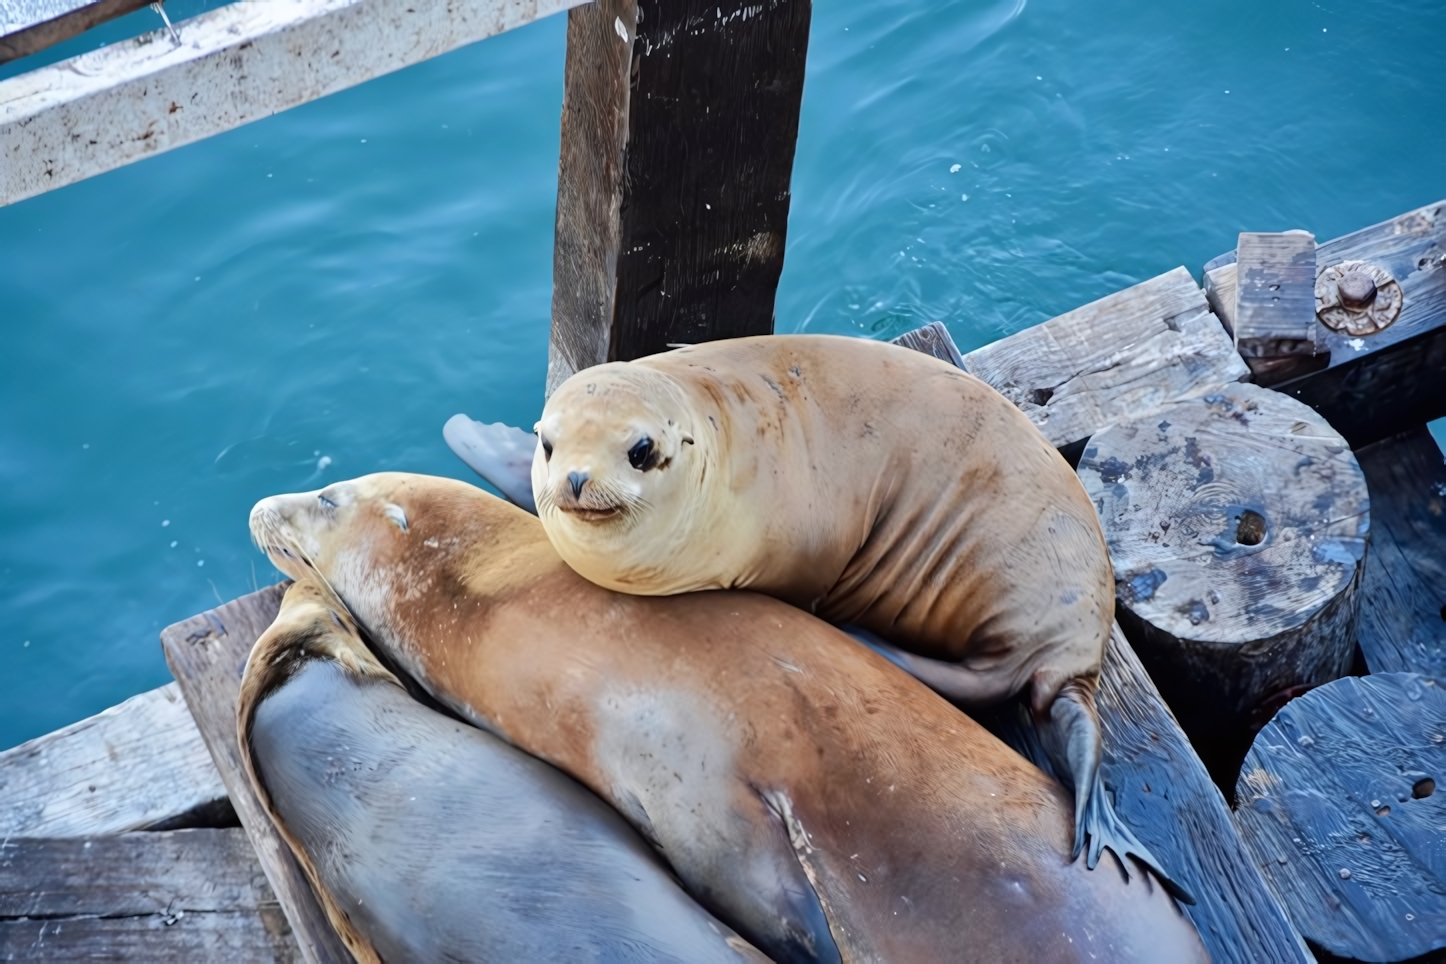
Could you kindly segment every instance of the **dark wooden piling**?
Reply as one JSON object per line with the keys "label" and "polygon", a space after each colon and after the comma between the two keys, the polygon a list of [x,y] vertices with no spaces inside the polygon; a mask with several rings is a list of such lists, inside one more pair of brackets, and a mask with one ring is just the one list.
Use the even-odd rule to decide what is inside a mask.
{"label": "dark wooden piling", "polygon": [[[1371,299],[1398,300],[1398,307],[1359,330],[1374,328],[1389,315],[1390,323],[1369,333],[1356,334],[1345,328],[1337,331],[1316,320],[1315,338],[1328,357],[1326,368],[1286,380],[1272,386],[1314,407],[1356,448],[1408,430],[1446,415],[1446,308],[1446,200],[1437,202],[1318,246],[1317,307],[1327,307],[1336,300],[1328,279],[1321,285],[1318,280],[1336,267],[1359,262],[1379,269],[1390,278]],[[1206,285],[1213,309],[1231,326],[1236,284],[1236,252],[1231,251],[1205,265]]]}
{"label": "dark wooden piling", "polygon": [[1446,946],[1446,851],[1441,847],[1446,814],[1446,692],[1432,679],[1413,674],[1385,674],[1334,681],[1290,703],[1258,734],[1240,777],[1236,821],[1255,861],[1281,897],[1299,930],[1314,944],[1337,956],[1364,961],[1403,961]]}
{"label": "dark wooden piling", "polygon": [[599,0],[569,12],[554,265],[554,288],[548,391],[577,370],[611,360],[627,360],[665,350],[669,345],[772,332],[775,291],[782,267],[811,9],[810,0],[731,0]]}
{"label": "dark wooden piling", "polygon": [[1410,671],[1446,680],[1446,458],[1427,428],[1422,426],[1356,451],[1370,490],[1372,539],[1364,576],[1359,641],[1365,663],[1373,673]]}
{"label": "dark wooden piling", "polygon": [[1165,405],[1145,416],[1110,427],[1089,440],[1078,473],[1099,512],[1114,563],[1120,623],[1223,792],[1230,794],[1252,736],[1285,697],[1349,673],[1354,659],[1360,581],[1369,523],[1367,483],[1349,448],[1318,414],[1291,398],[1254,385],[1237,384]]}
{"label": "dark wooden piling", "polygon": [[1315,312],[1316,248],[1315,237],[1303,230],[1277,233],[1241,232],[1237,247],[1237,282],[1234,312],[1230,316],[1236,348],[1251,369],[1257,384],[1270,385],[1325,366],[1328,357],[1318,352]]}

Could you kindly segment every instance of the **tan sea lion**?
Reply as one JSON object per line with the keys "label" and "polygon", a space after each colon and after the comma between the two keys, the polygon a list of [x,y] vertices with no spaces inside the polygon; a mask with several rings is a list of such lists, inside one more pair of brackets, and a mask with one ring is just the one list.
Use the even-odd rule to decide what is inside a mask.
{"label": "tan sea lion", "polygon": [[238,733],[249,780],[312,883],[329,919],[357,961],[578,961],[760,964],[768,960],[688,897],[642,838],[615,811],[563,773],[489,734],[419,704],[364,645],[344,607],[312,578],[289,588],[277,619],[258,641],[248,661],[238,706]]}
{"label": "tan sea lion", "polygon": [[990,387],[946,362],[892,344],[855,338],[804,335],[743,338],[713,342],[579,372],[561,385],[544,408],[532,470],[535,503],[551,541],[568,564],[594,583],[623,592],[662,595],[698,590],[740,588],[768,593],[838,624],[855,624],[897,648],[890,657],[940,692],[968,707],[986,707],[1027,689],[1041,743],[1075,790],[1075,857],[1089,840],[1088,867],[1106,846],[1160,866],[1117,817],[1097,782],[1102,748],[1093,695],[1114,613],[1114,577],[1094,507],[1072,469],[1020,411]]}
{"label": "tan sea lion", "polygon": [[309,493],[265,499],[251,513],[252,536],[282,570],[299,577],[321,576],[335,589],[381,651],[448,707],[571,774],[612,804],[661,850],[695,898],[779,961],[1200,961],[1207,957],[1195,933],[1163,889],[1069,862],[1069,802],[1055,783],[926,687],[827,624],[777,600],[751,593],[720,592],[661,598],[617,594],[587,582],[562,562],[535,518],[479,489],[446,479],[381,473]]}

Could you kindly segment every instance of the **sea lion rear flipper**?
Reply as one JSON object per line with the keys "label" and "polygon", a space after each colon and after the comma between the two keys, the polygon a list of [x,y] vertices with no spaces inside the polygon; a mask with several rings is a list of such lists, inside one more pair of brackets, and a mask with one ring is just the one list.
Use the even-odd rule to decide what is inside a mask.
{"label": "sea lion rear flipper", "polygon": [[521,429],[499,423],[488,424],[475,421],[462,413],[448,419],[443,429],[444,440],[456,455],[486,481],[494,486],[510,501],[535,515],[537,511],[532,490],[531,467],[537,443],[536,436]]}
{"label": "sea lion rear flipper", "polygon": [[[1086,851],[1086,866],[1093,871],[1105,849],[1113,850],[1128,880],[1128,855],[1133,857],[1151,871],[1174,897],[1187,904],[1195,903],[1193,897],[1166,873],[1162,865],[1119,817],[1101,778],[1102,738],[1091,685],[1082,679],[1068,681],[1050,706],[1048,718],[1021,725],[1018,735],[1026,741],[1038,741],[1025,755],[1070,787],[1075,795],[1075,832],[1071,859]],[[1040,765],[1043,756],[1048,765]]]}

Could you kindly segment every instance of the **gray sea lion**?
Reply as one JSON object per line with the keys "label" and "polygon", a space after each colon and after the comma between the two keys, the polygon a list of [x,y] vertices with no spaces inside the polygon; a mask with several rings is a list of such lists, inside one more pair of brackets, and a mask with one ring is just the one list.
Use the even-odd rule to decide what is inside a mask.
{"label": "gray sea lion", "polygon": [[613,805],[659,848],[694,896],[766,953],[781,961],[1201,961],[1206,957],[1196,934],[1164,890],[1144,879],[1127,885],[1120,873],[1092,873],[1069,857],[1070,804],[1059,786],[933,692],[860,644],[803,611],[758,594],[721,592],[659,598],[614,593],[588,582],[563,563],[534,517],[478,489],[451,480],[382,473],[303,494],[265,499],[252,511],[252,535],[277,566],[298,577],[322,577],[334,588],[380,649],[448,707],[573,775]]}
{"label": "gray sea lion", "polygon": [[578,372],[559,387],[544,408],[532,470],[535,502],[551,541],[568,564],[594,583],[623,592],[658,595],[737,587],[769,593],[837,624],[851,624],[883,637],[905,669],[965,707],[985,707],[1026,691],[1043,746],[1075,791],[1075,857],[1089,841],[1087,866],[1094,867],[1104,847],[1137,856],[1163,874],[1156,860],[1119,820],[1098,784],[1102,745],[1093,695],[1114,612],[1114,577],[1094,507],[1070,466],[1019,410],[987,385],[945,362],[889,343],[831,336],[766,336],[713,342]]}
{"label": "gray sea lion", "polygon": [[600,799],[559,771],[486,733],[417,703],[362,643],[346,610],[313,579],[290,587],[276,621],[258,641],[247,664],[238,709],[239,742],[252,784],[309,878],[333,926],[359,962],[431,961],[762,962],[768,960],[688,897],[640,836]]}

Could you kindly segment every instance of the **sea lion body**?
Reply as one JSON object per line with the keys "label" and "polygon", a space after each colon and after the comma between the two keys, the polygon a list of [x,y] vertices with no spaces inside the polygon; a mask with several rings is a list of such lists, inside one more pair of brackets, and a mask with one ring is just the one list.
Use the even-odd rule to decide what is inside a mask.
{"label": "sea lion body", "polygon": [[765,962],[765,958],[686,895],[646,843],[616,812],[565,774],[484,732],[417,703],[364,646],[342,607],[317,585],[298,583],[290,588],[276,622],[258,642],[246,669],[237,722],[251,781],[313,884],[333,925],[359,961],[458,961]]}
{"label": "sea lion body", "polygon": [[756,594],[723,592],[661,598],[616,594],[587,582],[562,562],[535,518],[479,490],[451,480],[386,474],[338,484],[316,493],[265,499],[251,515],[254,538],[286,572],[317,572],[331,584],[379,644],[440,701],[578,778],[614,806],[659,847],[696,898],[777,960],[1204,961],[1198,938],[1162,889],[1069,863],[1068,802],[1054,783],[953,707],[861,645],[796,608]]}

